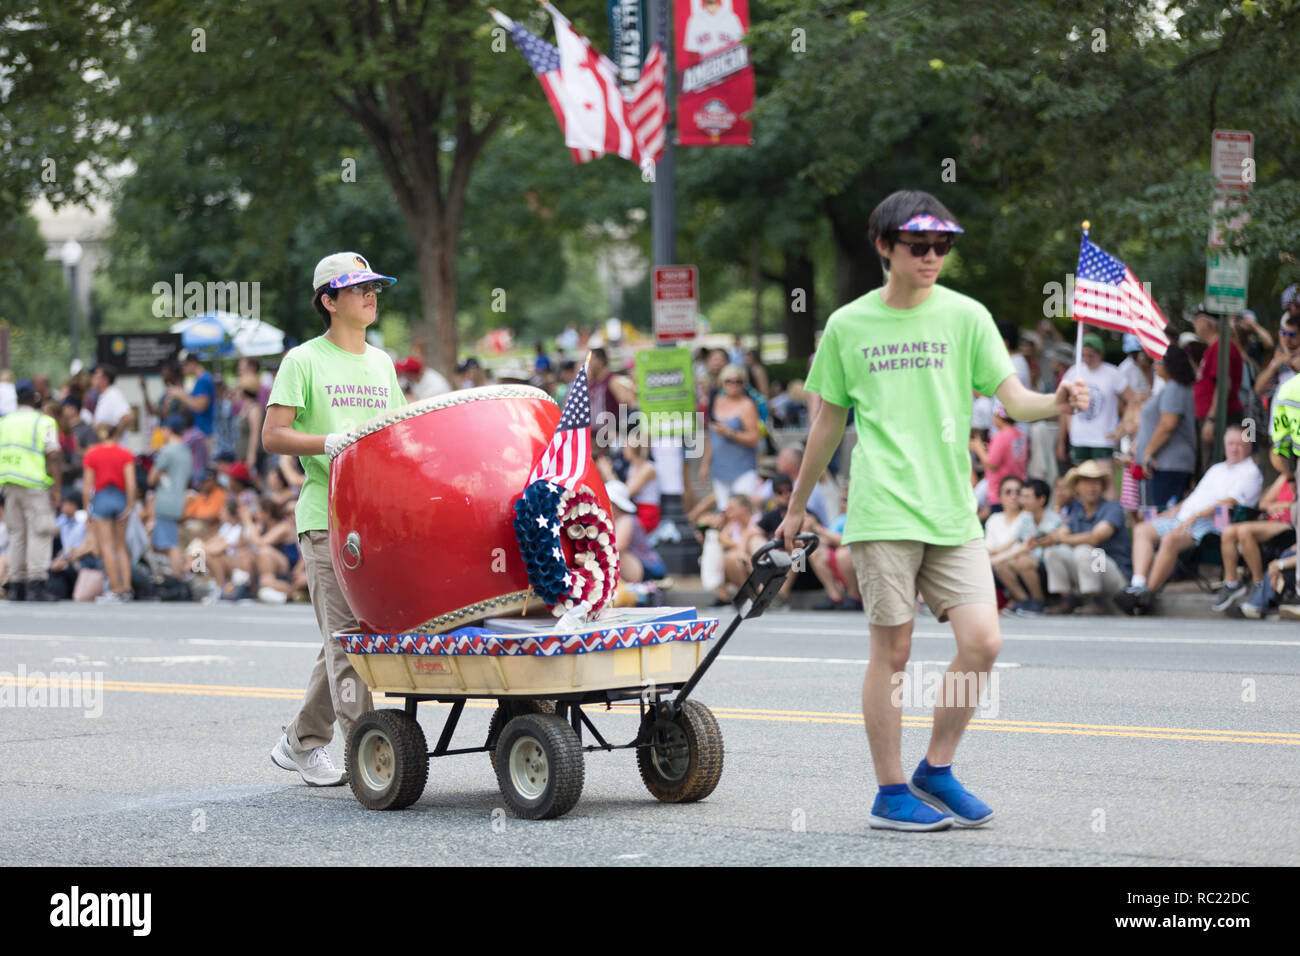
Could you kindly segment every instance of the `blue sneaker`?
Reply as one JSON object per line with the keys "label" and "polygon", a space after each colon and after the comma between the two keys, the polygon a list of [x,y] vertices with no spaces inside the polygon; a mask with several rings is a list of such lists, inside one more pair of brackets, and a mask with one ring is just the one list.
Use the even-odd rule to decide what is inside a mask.
{"label": "blue sneaker", "polygon": [[870,828],[910,831],[932,831],[946,829],[952,825],[954,819],[945,813],[939,813],[908,792],[898,793],[878,792],[869,819]]}
{"label": "blue sneaker", "polygon": [[946,813],[951,814],[956,824],[963,827],[978,827],[990,821],[994,815],[993,810],[963,787],[952,774],[951,767],[935,770],[924,757],[908,784],[909,791],[917,798]]}

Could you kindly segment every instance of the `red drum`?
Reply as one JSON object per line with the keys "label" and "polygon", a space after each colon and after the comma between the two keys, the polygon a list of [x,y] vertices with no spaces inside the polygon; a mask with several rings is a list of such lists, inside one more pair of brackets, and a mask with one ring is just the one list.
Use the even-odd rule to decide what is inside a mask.
{"label": "red drum", "polygon": [[[332,459],[329,484],[330,553],[340,585],[362,629],[373,633],[442,632],[488,617],[522,609],[527,598],[538,611],[542,602],[531,590],[513,526],[515,500],[522,495],[532,468],[552,439],[561,410],[544,391],[525,385],[497,385],[457,391],[421,401],[373,419],[353,430]],[[591,489],[608,514],[610,505],[596,465],[590,462],[581,482]],[[573,564],[571,545],[565,540],[566,563]]]}

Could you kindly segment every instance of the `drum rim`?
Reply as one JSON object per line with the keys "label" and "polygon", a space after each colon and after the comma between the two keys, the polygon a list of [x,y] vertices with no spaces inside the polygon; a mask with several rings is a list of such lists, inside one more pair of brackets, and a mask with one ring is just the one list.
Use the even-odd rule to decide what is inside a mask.
{"label": "drum rim", "polygon": [[402,634],[417,633],[439,633],[456,628],[470,621],[523,609],[533,600],[546,606],[530,587],[526,589],[483,600],[436,616],[421,624],[405,630]]}
{"label": "drum rim", "polygon": [[446,408],[478,401],[517,398],[543,399],[558,407],[553,397],[543,390],[530,385],[514,384],[498,384],[458,390],[408,404],[400,408],[372,418],[348,431],[330,457],[331,462],[343,451],[362,438],[396,422]]}

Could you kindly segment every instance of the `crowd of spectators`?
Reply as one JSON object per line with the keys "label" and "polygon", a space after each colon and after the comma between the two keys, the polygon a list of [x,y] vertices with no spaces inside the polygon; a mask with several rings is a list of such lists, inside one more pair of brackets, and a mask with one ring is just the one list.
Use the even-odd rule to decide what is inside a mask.
{"label": "crowd of spectators", "polygon": [[[1287,481],[1286,463],[1268,455],[1269,415],[1278,391],[1300,370],[1300,305],[1293,285],[1284,296],[1281,320],[1269,329],[1250,312],[1231,318],[1225,461],[1211,465],[1218,382],[1218,321],[1203,311],[1160,361],[1152,361],[1133,338],[1085,334],[1080,357],[1050,321],[1028,331],[1001,325],[1015,373],[1027,387],[1053,393],[1064,377],[1086,380],[1093,399],[1087,411],[1029,425],[1012,421],[1000,403],[974,393],[969,441],[972,484],[1004,610],[1019,614],[1154,613],[1165,582],[1222,565],[1214,609],[1261,618],[1275,605],[1300,618],[1300,599],[1294,598],[1294,481]],[[305,573],[292,518],[303,473],[296,458],[265,454],[259,435],[274,373],[255,359],[241,358],[224,380],[195,354],[145,380],[142,408],[131,407],[108,365],[72,375],[56,387],[39,375],[29,382],[39,409],[57,423],[59,474],[54,541],[43,588],[24,588],[41,570],[12,568],[0,510],[0,575],[11,599],[35,598],[306,601]],[[562,403],[586,354],[593,419],[593,452],[610,494],[626,602],[657,603],[672,582],[659,548],[693,532],[704,550],[699,574],[719,606],[730,601],[752,570],[752,558],[783,520],[803,455],[799,438],[816,417],[819,400],[795,375],[783,382],[738,335],[730,348],[698,348],[692,373],[703,443],[649,437],[643,428],[599,431],[598,422],[627,422],[638,401],[631,357],[569,327],[548,347],[538,342],[531,366],[515,362],[490,370],[474,357],[460,361],[450,382],[417,353],[394,363],[408,402],[494,382],[534,384]],[[820,539],[804,570],[787,578],[780,601],[797,588],[824,592],[816,610],[860,610],[860,592],[844,535],[848,454],[842,445],[809,498],[805,530]],[[663,521],[663,497],[681,496],[684,525]],[[0,415],[13,409],[13,378],[0,372]],[[1264,473],[1284,469],[1265,491]],[[1125,353],[1118,365],[1107,362],[1107,351]]]}

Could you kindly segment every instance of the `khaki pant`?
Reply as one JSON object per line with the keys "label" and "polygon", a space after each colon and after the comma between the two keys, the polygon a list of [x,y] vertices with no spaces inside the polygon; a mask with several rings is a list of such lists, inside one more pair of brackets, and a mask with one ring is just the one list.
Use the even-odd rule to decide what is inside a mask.
{"label": "khaki pant", "polygon": [[47,580],[52,558],[52,545],[57,529],[50,500],[50,489],[33,488],[7,483],[4,487],[5,501],[5,521],[10,537],[10,582],[43,581]]}
{"label": "khaki pant", "polygon": [[907,540],[859,541],[848,545],[869,624],[880,626],[897,626],[913,620],[918,590],[938,620],[945,621],[951,608],[972,603],[996,604],[994,581],[987,549],[983,540],[977,539],[955,546],[942,546]]}
{"label": "khaki pant", "polygon": [[1054,545],[1044,550],[1044,562],[1047,572],[1048,592],[1064,596],[1072,594],[1087,596],[1102,594],[1108,597],[1125,589],[1128,583],[1115,561],[1100,548],[1081,544],[1073,546],[1065,545]]}
{"label": "khaki pant", "polygon": [[338,583],[330,558],[328,533],[324,531],[309,531],[299,535],[299,547],[304,559],[309,592],[324,643],[311,672],[302,704],[286,730],[290,746],[300,754],[329,744],[333,737],[333,726],[336,718],[345,741],[359,718],[374,707],[370,691],[349,663],[334,633],[357,628],[357,623]]}

